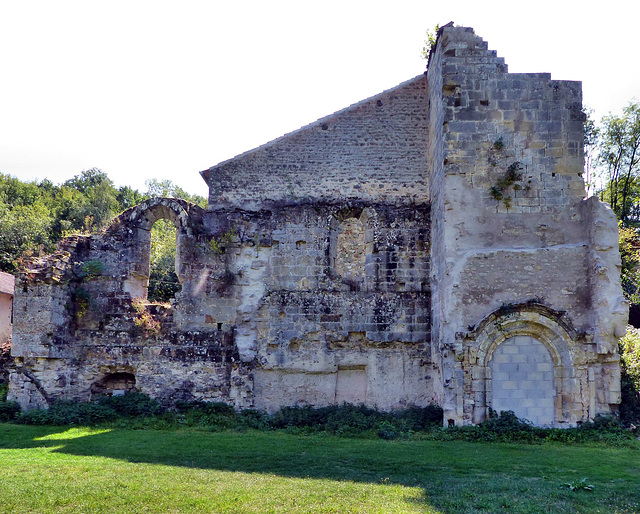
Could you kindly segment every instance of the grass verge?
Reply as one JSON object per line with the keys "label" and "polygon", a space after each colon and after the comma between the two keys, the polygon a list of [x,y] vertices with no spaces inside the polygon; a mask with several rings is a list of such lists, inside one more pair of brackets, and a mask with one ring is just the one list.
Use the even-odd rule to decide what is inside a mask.
{"label": "grass verge", "polygon": [[[429,512],[451,513],[480,512],[640,512],[640,448],[553,444],[475,443],[460,441],[353,439],[323,434],[302,437],[280,432],[207,432],[70,428],[0,424],[0,512]],[[592,492],[565,484],[580,484],[584,477],[593,488]]]}

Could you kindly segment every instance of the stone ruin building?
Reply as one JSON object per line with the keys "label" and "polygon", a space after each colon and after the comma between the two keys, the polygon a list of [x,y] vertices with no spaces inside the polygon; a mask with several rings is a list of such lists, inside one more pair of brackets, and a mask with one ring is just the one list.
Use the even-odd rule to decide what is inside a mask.
{"label": "stone ruin building", "polygon": [[[596,197],[586,198],[583,177],[583,118],[580,83],[554,80],[547,73],[508,73],[507,66],[472,29],[448,25],[440,30],[426,73],[201,173],[209,188],[208,210],[175,199],[153,198],[123,213],[103,233],[66,238],[51,257],[33,259],[17,279],[10,397],[26,408],[45,406],[55,398],[89,400],[97,395],[139,390],[169,405],[178,400],[222,401],[243,408],[271,411],[287,405],[363,404],[386,410],[437,403],[444,408],[445,423],[466,424],[482,422],[490,410],[509,410],[540,425],[566,426],[615,409],[620,400],[620,372],[616,341],[625,331],[627,308],[620,285],[616,218]],[[182,287],[169,306],[146,302],[149,274],[150,228],[159,219],[168,219],[177,227],[176,268]]]}

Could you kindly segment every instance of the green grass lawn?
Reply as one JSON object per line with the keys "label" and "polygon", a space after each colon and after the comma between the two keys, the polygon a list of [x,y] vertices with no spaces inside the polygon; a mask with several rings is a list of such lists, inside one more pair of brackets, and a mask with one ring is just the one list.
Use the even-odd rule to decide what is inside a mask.
{"label": "green grass lawn", "polygon": [[[475,512],[604,512],[640,512],[640,445],[623,448],[553,444],[533,445],[416,440],[402,441],[343,438],[328,435],[296,436],[279,432],[211,433],[194,431],[106,430],[0,424],[0,512],[275,512],[431,512],[452,513]],[[586,476],[594,491],[572,491],[562,484],[579,481]]]}

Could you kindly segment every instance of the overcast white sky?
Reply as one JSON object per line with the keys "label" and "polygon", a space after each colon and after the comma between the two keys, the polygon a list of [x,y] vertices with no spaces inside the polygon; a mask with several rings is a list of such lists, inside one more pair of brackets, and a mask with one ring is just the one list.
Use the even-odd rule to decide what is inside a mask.
{"label": "overcast white sky", "polygon": [[396,1],[325,0],[321,2],[268,0],[163,2],[159,0],[57,1],[0,0],[0,172],[27,180],[48,178],[57,184],[93,166],[103,169],[117,184],[144,190],[146,178],[169,179],[192,193],[206,195],[206,187],[198,172],[424,72],[426,62],[419,57],[427,28],[450,22],[471,27],[505,58],[511,72],[551,72],[554,79],[583,80],[584,103],[596,109],[597,118],[610,111],[618,112],[633,96],[640,100],[640,70],[638,32],[640,1],[630,0],[588,3],[562,0],[529,2],[503,1]]}

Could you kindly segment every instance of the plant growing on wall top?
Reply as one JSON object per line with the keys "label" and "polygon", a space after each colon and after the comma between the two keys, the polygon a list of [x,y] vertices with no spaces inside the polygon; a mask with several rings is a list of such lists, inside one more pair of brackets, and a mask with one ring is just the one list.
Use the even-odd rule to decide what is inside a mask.
{"label": "plant growing on wall top", "polygon": [[161,326],[160,322],[156,319],[153,316],[147,309],[146,303],[141,298],[134,298],[132,301],[132,306],[136,314],[133,321],[136,327],[153,334],[156,334],[160,332]]}
{"label": "plant growing on wall top", "polygon": [[98,259],[93,259],[83,263],[79,272],[78,275],[81,279],[90,280],[96,277],[101,275],[104,270],[105,266],[103,262]]}
{"label": "plant growing on wall top", "polygon": [[426,38],[421,53],[422,58],[428,60],[432,50],[434,49],[437,39],[437,35],[440,28],[440,24],[436,24],[432,30],[427,30],[426,34]]}

